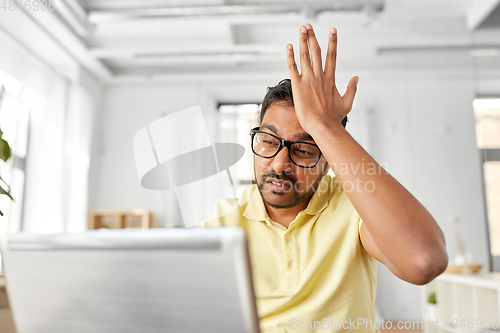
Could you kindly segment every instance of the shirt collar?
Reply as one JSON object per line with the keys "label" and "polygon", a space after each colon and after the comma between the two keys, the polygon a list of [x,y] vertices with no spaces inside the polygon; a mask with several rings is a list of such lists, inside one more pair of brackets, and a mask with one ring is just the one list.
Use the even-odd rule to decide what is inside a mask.
{"label": "shirt collar", "polygon": [[247,219],[258,221],[267,221],[267,212],[261,196],[256,184],[254,186],[254,190],[248,201],[247,206],[243,214]]}
{"label": "shirt collar", "polygon": [[[314,215],[318,214],[328,206],[328,202],[331,197],[331,193],[332,189],[330,187],[331,177],[328,175],[324,175],[316,191],[311,198],[306,209],[302,212],[305,214]],[[254,190],[248,201],[248,204],[243,214],[246,218],[257,221],[267,221],[268,215],[263,201],[256,184]]]}

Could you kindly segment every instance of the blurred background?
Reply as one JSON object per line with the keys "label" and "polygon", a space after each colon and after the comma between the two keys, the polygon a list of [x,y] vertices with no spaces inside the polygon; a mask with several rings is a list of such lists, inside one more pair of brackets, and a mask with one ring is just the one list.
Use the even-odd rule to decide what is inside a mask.
{"label": "blurred background", "polygon": [[[286,43],[298,44],[299,25],[311,22],[325,53],[329,28],[336,27],[339,34],[337,84],[342,94],[351,76],[360,76],[359,88],[347,128],[356,140],[426,206],[445,232],[450,260],[466,255],[485,272],[500,269],[495,260],[500,253],[500,0],[338,0],[330,1],[244,0],[92,0],[18,1],[0,0],[0,75],[1,95],[0,128],[13,153],[0,167],[3,188],[9,185],[14,202],[5,195],[0,196],[0,233],[33,232],[43,233],[78,232],[101,227],[165,227],[182,225],[181,205],[174,191],[155,191],[142,188],[136,168],[132,140],[138,131],[155,120],[185,108],[201,105],[210,141],[239,143],[247,148],[247,156],[229,168],[238,192],[252,182],[253,174],[248,145],[248,130],[258,124],[258,109],[267,88],[288,76],[285,54]],[[422,289],[398,279],[379,263],[376,309],[384,319],[418,320],[422,318]],[[196,136],[204,130],[192,127],[187,119],[176,130]]]}

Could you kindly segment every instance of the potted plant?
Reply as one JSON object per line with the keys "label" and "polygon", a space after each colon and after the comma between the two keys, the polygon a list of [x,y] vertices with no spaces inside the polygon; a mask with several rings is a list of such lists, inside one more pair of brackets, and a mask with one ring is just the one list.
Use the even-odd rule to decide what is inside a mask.
{"label": "potted plant", "polygon": [[[5,162],[6,161],[10,158],[11,154],[11,150],[9,145],[7,141],[6,141],[2,138],[3,134],[3,133],[0,129],[0,159],[4,161]],[[10,189],[7,183],[0,177],[0,195],[7,195],[11,200],[15,200],[12,197],[10,193]],[[0,92],[0,106],[1,106],[3,91],[4,93],[3,87],[1,87]],[[0,216],[3,216],[3,214],[0,209]]]}
{"label": "potted plant", "polygon": [[435,292],[431,292],[428,296],[427,301],[427,306],[428,320],[431,321],[437,321],[438,317],[438,311],[436,298],[436,294]]}

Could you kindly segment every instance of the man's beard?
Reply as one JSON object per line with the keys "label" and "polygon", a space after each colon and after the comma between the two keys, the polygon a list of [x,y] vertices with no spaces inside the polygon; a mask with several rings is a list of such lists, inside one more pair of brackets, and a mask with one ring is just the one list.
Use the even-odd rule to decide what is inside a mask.
{"label": "man's beard", "polygon": [[[313,196],[319,185],[323,176],[324,175],[320,175],[309,187],[309,184],[306,184],[306,191],[302,193],[298,192],[296,187],[297,181],[293,174],[289,173],[284,173],[278,174],[273,170],[270,172],[265,174],[261,177],[260,182],[261,183],[257,182],[259,191],[262,198],[265,203],[270,206],[277,209],[285,209],[294,207],[303,203],[309,200]],[[290,190],[293,191],[293,195],[289,203],[283,204],[274,204],[266,200],[264,193],[264,187],[268,178],[272,178],[290,183]],[[280,196],[290,193],[288,192],[278,192],[272,191],[270,192],[276,195]],[[255,167],[254,172],[255,174]]]}

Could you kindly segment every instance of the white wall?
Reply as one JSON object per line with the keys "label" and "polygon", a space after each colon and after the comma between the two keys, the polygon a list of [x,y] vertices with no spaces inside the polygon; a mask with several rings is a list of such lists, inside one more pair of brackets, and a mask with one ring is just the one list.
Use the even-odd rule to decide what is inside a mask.
{"label": "white wall", "polygon": [[[469,71],[403,70],[396,72],[377,72],[357,73],[361,78],[355,106],[351,114],[350,131],[380,163],[388,166],[389,171],[419,199],[438,221],[447,238],[447,249],[451,258],[456,252],[452,230],[446,221],[455,215],[460,218],[467,248],[474,254],[475,260],[488,268],[488,254],[479,159],[475,143],[472,101],[478,89],[473,73]],[[177,83],[173,81],[110,86],[105,93],[98,140],[100,145],[93,155],[96,176],[91,191],[93,209],[129,209],[138,207],[152,210],[156,217],[156,226],[168,225],[179,214],[173,193],[151,191],[141,188],[135,167],[132,148],[132,137],[142,127],[165,114],[198,104],[207,112],[213,112],[216,101],[258,101],[264,96],[266,87],[286,76],[282,75],[251,76],[244,79],[235,78],[207,80],[203,83]],[[399,280],[380,263],[377,305],[383,318],[420,320],[420,288]],[[345,87],[348,77],[339,77],[339,87]],[[488,88],[496,84],[498,78],[490,78]]]}
{"label": "white wall", "polygon": [[[91,159],[93,168],[91,182],[90,209],[127,209],[142,208],[151,210],[154,216],[153,225],[157,226],[176,225],[180,214],[179,206],[173,191],[153,191],[142,188],[138,178],[133,152],[132,140],[134,135],[142,128],[151,122],[168,114],[177,111],[200,104],[210,123],[211,116],[215,111],[215,101],[197,84],[172,84],[168,85],[150,84],[111,87],[107,88],[104,95],[102,116],[96,120],[98,131],[94,139],[96,146]],[[212,142],[216,135],[213,130],[215,126],[207,124]],[[189,124],[185,124],[185,131],[191,131]]]}
{"label": "white wall", "polygon": [[[448,221],[453,217],[460,218],[462,234],[468,250],[474,254],[475,261],[482,263],[487,271],[488,265],[488,256],[486,222],[483,206],[483,198],[479,156],[475,143],[475,123],[472,106],[476,92],[473,76],[467,73],[455,74],[424,73],[393,74],[385,77],[369,77],[360,82],[358,99],[356,107],[361,111],[370,109],[374,122],[370,129],[376,133],[371,135],[377,140],[372,154],[378,162],[387,165],[390,173],[421,201],[439,223],[446,236],[448,253],[451,259],[457,253],[453,230]],[[384,265],[380,265],[377,304],[382,317],[412,320],[420,317],[419,288],[397,279]]]}

